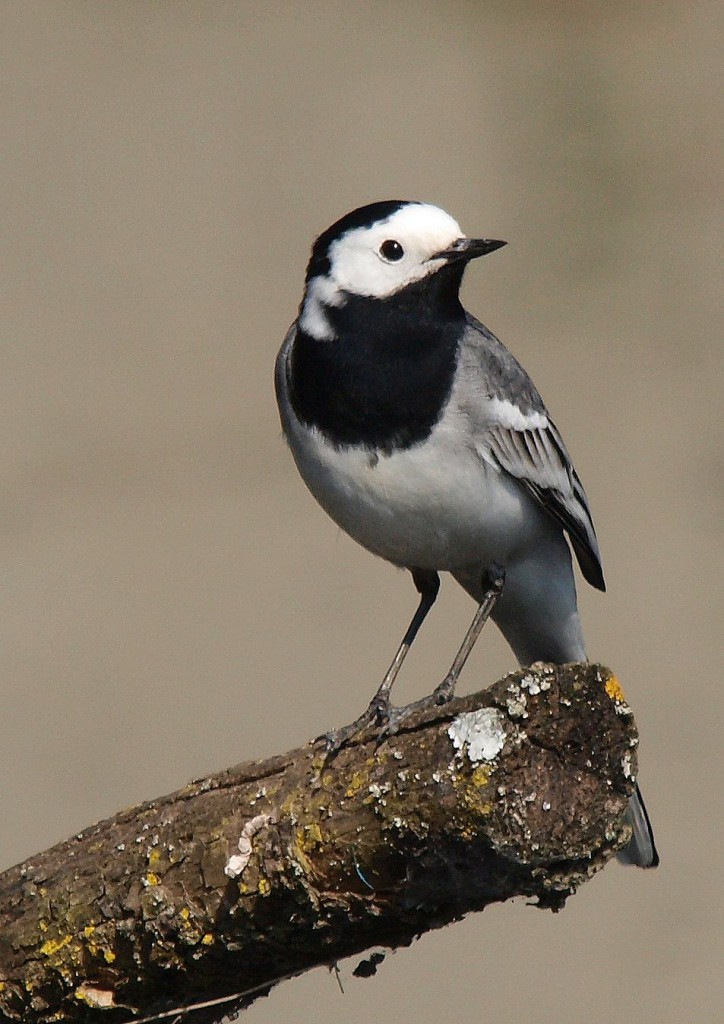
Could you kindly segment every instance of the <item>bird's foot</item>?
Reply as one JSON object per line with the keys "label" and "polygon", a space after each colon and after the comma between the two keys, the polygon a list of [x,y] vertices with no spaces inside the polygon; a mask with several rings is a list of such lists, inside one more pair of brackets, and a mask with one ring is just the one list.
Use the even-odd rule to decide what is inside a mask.
{"label": "bird's foot", "polygon": [[421,699],[399,707],[390,704],[389,699],[376,694],[364,712],[350,724],[337,730],[330,731],[324,735],[326,745],[325,760],[331,759],[352,740],[373,729],[377,729],[374,739],[378,745],[397,733],[400,727],[405,721],[416,713],[440,707],[449,702],[454,694],[455,680],[447,675],[431,694]]}
{"label": "bird's foot", "polygon": [[374,727],[385,726],[389,720],[391,713],[398,709],[391,708],[388,695],[381,695],[377,692],[363,713],[349,725],[329,732],[324,735],[326,746],[325,759],[329,760],[354,738],[359,736]]}
{"label": "bird's foot", "polygon": [[428,696],[400,707],[389,706],[386,718],[377,735],[378,744],[397,733],[401,725],[408,719],[417,713],[441,707],[450,702],[454,695],[456,680],[448,675]]}

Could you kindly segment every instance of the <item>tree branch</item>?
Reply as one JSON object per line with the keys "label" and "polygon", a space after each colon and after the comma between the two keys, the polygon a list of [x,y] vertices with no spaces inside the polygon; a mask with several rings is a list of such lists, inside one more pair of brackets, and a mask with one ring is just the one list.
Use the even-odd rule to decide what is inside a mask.
{"label": "tree branch", "polygon": [[241,765],[192,784],[174,794],[122,812],[0,875],[0,1022],[129,1022],[195,1003],[234,998],[195,1012],[193,1022],[211,1022],[243,1007],[284,978],[376,946],[395,947],[494,902],[522,895],[554,910],[626,843],[631,832],[623,818],[636,770],[634,721],[613,675],[601,666],[541,666],[507,676],[489,689],[410,719],[397,734],[376,747],[374,738],[348,746],[326,765],[320,741],[263,762]]}

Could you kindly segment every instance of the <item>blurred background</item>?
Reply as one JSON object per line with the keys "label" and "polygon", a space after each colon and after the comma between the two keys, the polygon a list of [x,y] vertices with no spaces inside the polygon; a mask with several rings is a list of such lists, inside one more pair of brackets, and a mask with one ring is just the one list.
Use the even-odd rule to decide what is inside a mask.
{"label": "blurred background", "polygon": [[[103,817],[226,765],[279,752],[355,717],[376,687],[416,603],[412,582],[341,535],[306,493],[280,435],[272,388],[273,358],[299,303],[307,254],[314,236],[351,207],[384,197],[416,198],[440,204],[470,233],[508,239],[508,247],[467,273],[464,302],[506,342],[532,373],[571,450],[594,510],[609,590],[604,596],[580,586],[589,653],[617,670],[641,730],[641,777],[663,859],[659,871],[645,873],[612,865],[555,917],[519,904],[496,907],[389,956],[373,981],[352,979],[353,961],[340,966],[345,995],[324,969],[281,986],[244,1016],[249,1022],[437,1021],[464,1014],[499,1024],[602,1024],[623,1019],[659,1024],[720,1019],[722,996],[721,770],[722,540],[721,212],[722,8],[716,3],[436,2],[402,3],[22,2],[0,6],[3,251],[0,359],[1,712],[0,867],[7,867]],[[424,695],[445,672],[474,608],[449,579],[399,683],[399,701]],[[491,625],[463,676],[463,690],[477,689],[514,666],[512,656]]]}

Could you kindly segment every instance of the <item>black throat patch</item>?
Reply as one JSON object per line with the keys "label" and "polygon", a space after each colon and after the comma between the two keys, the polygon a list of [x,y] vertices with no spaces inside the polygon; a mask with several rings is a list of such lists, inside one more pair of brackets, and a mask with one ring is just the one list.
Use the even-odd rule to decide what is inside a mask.
{"label": "black throat patch", "polygon": [[362,446],[389,454],[396,449],[406,448],[425,440],[442,414],[451,391],[456,365],[459,341],[465,326],[465,315],[457,295],[464,266],[452,265],[388,298],[383,300],[349,295],[344,306],[324,308],[336,336],[334,341],[320,341],[298,329],[291,357],[290,378],[290,400],[297,416],[305,425],[317,427],[336,447]]}

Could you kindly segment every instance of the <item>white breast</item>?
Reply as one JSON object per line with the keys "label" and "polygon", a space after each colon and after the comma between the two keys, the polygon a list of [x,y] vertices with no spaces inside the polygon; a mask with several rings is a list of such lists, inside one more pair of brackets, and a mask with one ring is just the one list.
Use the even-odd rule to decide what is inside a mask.
{"label": "white breast", "polygon": [[467,438],[461,414],[449,409],[424,443],[389,455],[376,455],[363,448],[334,449],[316,429],[306,428],[287,410],[285,431],[301,476],[320,505],[341,528],[368,550],[401,567],[452,570],[485,566],[494,561],[508,562],[510,556],[536,537],[535,521],[541,520],[541,530],[547,526],[519,484],[482,459]]}

